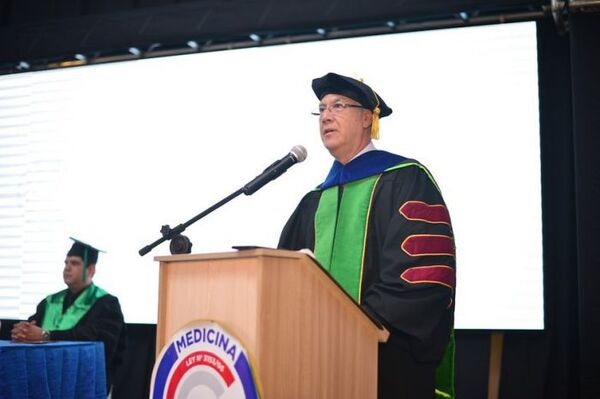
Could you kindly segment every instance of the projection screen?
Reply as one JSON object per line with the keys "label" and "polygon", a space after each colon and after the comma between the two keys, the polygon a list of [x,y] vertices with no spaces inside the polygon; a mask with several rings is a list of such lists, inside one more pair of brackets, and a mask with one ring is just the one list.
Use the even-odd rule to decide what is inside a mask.
{"label": "projection screen", "polygon": [[63,288],[61,269],[72,236],[106,250],[100,255],[95,282],[119,298],[128,323],[156,323],[158,266],[152,256],[169,254],[168,242],[141,258],[137,250],[160,237],[160,226],[181,224],[236,190],[299,143],[308,149],[308,158],[252,196],[240,196],[190,227],[185,233],[193,242],[193,253],[229,251],[233,245],[276,246],[281,229],[302,196],[323,180],[333,160],[320,143],[317,118],[310,114],[318,102],[310,88],[311,79],[331,71],[362,79],[379,92],[395,112],[381,121],[381,137],[375,147],[420,160],[434,174],[449,207],[455,231],[457,255],[456,329],[539,329],[544,328],[539,130],[535,23],[510,24],[385,35],[167,57],[0,76],[0,246],[0,318],[19,319],[29,316],[43,296]]}

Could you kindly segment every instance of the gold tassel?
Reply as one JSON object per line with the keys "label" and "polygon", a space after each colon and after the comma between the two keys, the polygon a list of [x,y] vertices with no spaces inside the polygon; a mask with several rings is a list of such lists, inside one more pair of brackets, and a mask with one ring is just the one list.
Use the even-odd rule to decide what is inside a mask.
{"label": "gold tassel", "polygon": [[[380,104],[378,96],[376,94],[372,88],[371,89],[377,105],[373,111],[372,123],[371,128],[371,138],[377,140],[379,139],[379,118],[381,111],[379,106]],[[358,78],[357,81],[358,79],[361,83],[365,83],[364,82],[363,78]]]}
{"label": "gold tassel", "polygon": [[379,121],[380,109],[378,105],[373,111],[372,123],[371,128],[371,138],[376,140],[379,139]]}

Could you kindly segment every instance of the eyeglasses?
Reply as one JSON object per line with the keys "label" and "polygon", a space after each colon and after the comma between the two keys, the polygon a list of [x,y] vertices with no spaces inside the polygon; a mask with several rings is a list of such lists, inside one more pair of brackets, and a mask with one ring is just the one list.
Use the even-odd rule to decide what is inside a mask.
{"label": "eyeglasses", "polygon": [[337,114],[341,113],[344,109],[349,108],[366,108],[365,106],[338,102],[336,102],[328,106],[320,104],[317,110],[311,112],[312,115],[317,116],[322,116],[325,111],[328,110],[332,113]]}

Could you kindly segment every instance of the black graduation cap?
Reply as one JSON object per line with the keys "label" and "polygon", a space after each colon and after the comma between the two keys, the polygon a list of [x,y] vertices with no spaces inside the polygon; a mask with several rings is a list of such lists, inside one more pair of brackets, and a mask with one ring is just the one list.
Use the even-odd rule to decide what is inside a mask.
{"label": "black graduation cap", "polygon": [[351,98],[370,110],[373,111],[373,122],[371,128],[371,137],[376,139],[379,138],[379,118],[387,116],[391,114],[392,110],[372,88],[361,81],[348,77],[334,73],[329,73],[319,78],[313,79],[312,84],[312,89],[320,101],[326,94],[339,94]]}
{"label": "black graduation cap", "polygon": [[378,106],[380,109],[380,117],[388,116],[392,113],[392,109],[386,105],[382,98],[369,86],[358,80],[334,73],[329,73],[319,78],[313,79],[312,84],[313,90],[320,101],[326,94],[339,94],[353,99],[368,109],[373,110]]}
{"label": "black graduation cap", "polygon": [[67,254],[67,256],[78,256],[82,258],[83,262],[84,269],[83,278],[84,282],[87,278],[87,269],[90,264],[96,264],[97,262],[99,252],[105,252],[94,247],[89,244],[69,236],[69,238],[74,241],[74,242]]}

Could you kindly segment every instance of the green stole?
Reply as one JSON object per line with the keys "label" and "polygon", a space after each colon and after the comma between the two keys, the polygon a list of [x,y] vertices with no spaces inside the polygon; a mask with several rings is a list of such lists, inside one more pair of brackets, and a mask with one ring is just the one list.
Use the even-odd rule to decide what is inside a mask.
{"label": "green stole", "polygon": [[[314,254],[319,262],[344,289],[353,298],[360,304],[363,269],[366,246],[366,234],[368,229],[369,215],[376,185],[382,174],[378,174],[358,180],[346,183],[340,200],[339,186],[334,186],[322,191],[315,217],[315,243]],[[454,335],[453,332],[442,361],[436,371],[436,396],[440,398],[454,398]],[[419,164],[410,162],[389,168],[385,172],[409,166],[415,166],[423,168],[437,189],[435,182],[427,170]]]}
{"label": "green stole", "polygon": [[41,327],[47,330],[53,331],[60,330],[67,330],[73,328],[90,309],[96,302],[99,299],[108,293],[92,283],[67,309],[63,314],[63,304],[67,289],[51,295],[46,298],[46,303],[44,316]]}

